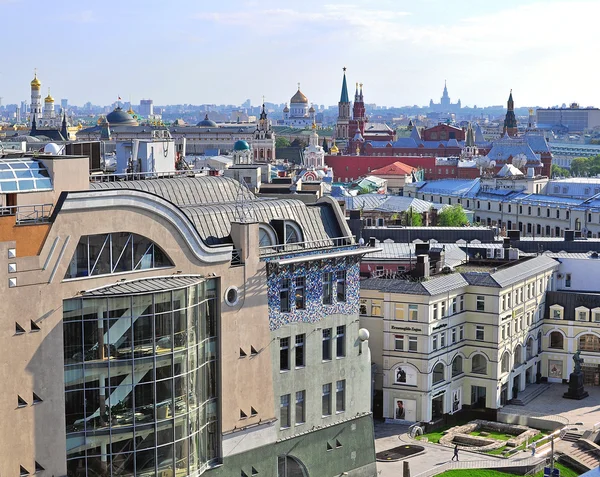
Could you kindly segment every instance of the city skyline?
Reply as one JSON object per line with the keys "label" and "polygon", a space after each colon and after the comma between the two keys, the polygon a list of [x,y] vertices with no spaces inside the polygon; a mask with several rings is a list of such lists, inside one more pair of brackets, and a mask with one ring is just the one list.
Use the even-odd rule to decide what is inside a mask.
{"label": "city skyline", "polygon": [[[298,82],[311,103],[333,105],[338,101],[343,67],[347,67],[348,83],[364,82],[365,102],[388,106],[428,105],[430,98],[438,103],[445,79],[453,102],[461,98],[463,106],[503,105],[511,88],[517,105],[551,106],[577,101],[582,107],[600,104],[593,74],[573,75],[571,65],[584,65],[593,55],[593,20],[600,11],[600,4],[588,1],[517,2],[512,0],[497,6],[464,1],[452,12],[446,3],[434,0],[416,3],[381,1],[374,10],[356,2],[306,2],[301,6],[280,7],[276,2],[231,1],[221,5],[200,5],[189,1],[179,2],[178,8],[155,2],[118,4],[110,0],[92,8],[68,0],[57,5],[17,0],[0,0],[4,18],[40,18],[33,35],[23,31],[23,24],[15,21],[3,24],[5,36],[19,39],[19,50],[30,52],[26,60],[0,67],[0,94],[4,105],[29,99],[29,85],[36,67],[44,96],[49,88],[55,98],[68,98],[71,104],[111,104],[118,96],[137,105],[142,98],[152,98],[155,104],[240,104],[250,97],[253,105],[259,104],[263,95],[269,103],[285,103],[295,93]],[[40,41],[58,45],[54,52],[67,51],[67,55],[41,54]]]}

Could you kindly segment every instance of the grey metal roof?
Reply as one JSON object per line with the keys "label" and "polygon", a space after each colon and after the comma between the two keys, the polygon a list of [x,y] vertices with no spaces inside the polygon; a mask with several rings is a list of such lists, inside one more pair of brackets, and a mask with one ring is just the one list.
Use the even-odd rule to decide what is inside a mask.
{"label": "grey metal roof", "polygon": [[152,278],[147,278],[123,282],[87,291],[81,294],[84,297],[94,297],[141,294],[151,293],[179,289],[187,287],[203,281],[204,277],[197,275],[192,276],[168,276]]}
{"label": "grey metal roof", "polygon": [[420,295],[427,295],[429,294],[421,282],[412,282],[407,280],[395,279],[388,279],[371,278],[360,281],[360,285],[361,289],[376,290],[386,293],[400,293]]}
{"label": "grey metal roof", "polygon": [[254,195],[244,187],[240,188],[240,183],[230,178],[219,176],[202,176],[198,177],[186,177],[129,181],[95,182],[90,183],[90,189],[131,189],[149,192],[164,198],[177,206],[204,205],[227,202],[235,202],[240,194],[248,200],[254,199]]}
{"label": "grey metal roof", "polygon": [[[297,199],[279,199],[277,200],[256,200],[247,204],[257,221],[269,224],[272,220],[281,219],[295,221],[301,227],[303,235],[302,241],[308,242],[340,237],[343,233],[332,209],[326,204],[307,205]],[[183,211],[194,224],[200,235],[207,244],[212,245],[231,242],[230,236],[231,222],[236,221],[236,203],[220,203],[200,207],[196,206],[182,207]]]}
{"label": "grey metal roof", "polygon": [[368,211],[403,212],[411,208],[416,212],[422,213],[430,210],[435,205],[430,202],[420,199],[402,196],[398,196],[377,194],[365,194],[351,197],[342,197],[338,200],[345,200],[347,210],[359,210]]}
{"label": "grey metal roof", "polygon": [[544,255],[520,262],[515,265],[506,268],[492,274],[491,277],[503,288],[517,282],[524,280],[525,278],[537,273],[545,271],[558,266],[558,262],[551,258]]}
{"label": "grey metal roof", "polygon": [[479,286],[499,288],[500,287],[496,281],[492,278],[488,272],[465,272],[461,274],[466,281],[467,281],[469,285],[475,286]]}
{"label": "grey metal roof", "polygon": [[442,275],[432,279],[422,282],[423,287],[425,288],[430,295],[436,295],[454,290],[461,287],[467,286],[468,282],[463,278],[461,274],[455,273],[454,274]]}

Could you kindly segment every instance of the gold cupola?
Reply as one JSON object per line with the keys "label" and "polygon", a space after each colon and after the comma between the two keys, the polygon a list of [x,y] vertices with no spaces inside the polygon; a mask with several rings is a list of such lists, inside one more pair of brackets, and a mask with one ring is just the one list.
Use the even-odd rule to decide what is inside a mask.
{"label": "gold cupola", "polygon": [[32,89],[36,89],[39,90],[41,86],[41,82],[37,77],[37,72],[34,73],[34,78],[31,82],[30,84]]}

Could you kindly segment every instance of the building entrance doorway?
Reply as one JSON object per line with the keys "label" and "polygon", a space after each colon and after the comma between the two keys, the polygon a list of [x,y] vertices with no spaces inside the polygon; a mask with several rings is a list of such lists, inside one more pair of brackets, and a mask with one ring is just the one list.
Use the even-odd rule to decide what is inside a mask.
{"label": "building entrance doorway", "polygon": [[289,456],[278,456],[278,477],[307,477],[308,473],[305,471],[304,467],[298,460],[293,457]]}
{"label": "building entrance doorway", "polygon": [[444,403],[445,393],[432,399],[432,420],[437,420],[442,418],[444,413]]}
{"label": "building entrance doorway", "polygon": [[504,383],[501,388],[500,401],[501,406],[505,406],[507,404],[508,400],[508,384],[506,383]]}
{"label": "building entrance doorway", "polygon": [[471,386],[471,408],[486,408],[486,388],[479,386]]}
{"label": "building entrance doorway", "polygon": [[526,385],[530,384],[534,382],[533,377],[533,367],[529,367],[526,371],[526,375],[525,379],[526,381]]}

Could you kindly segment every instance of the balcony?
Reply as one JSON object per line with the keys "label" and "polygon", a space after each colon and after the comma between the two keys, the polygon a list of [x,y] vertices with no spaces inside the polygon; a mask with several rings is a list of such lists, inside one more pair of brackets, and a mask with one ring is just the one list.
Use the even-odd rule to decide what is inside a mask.
{"label": "balcony", "polygon": [[284,244],[264,246],[259,248],[259,253],[261,258],[269,257],[278,255],[299,253],[304,252],[312,252],[322,250],[331,250],[355,245],[353,236],[349,236],[345,237],[330,238],[312,241],[302,242],[297,242]]}
{"label": "balcony", "polygon": [[16,225],[29,225],[41,223],[49,223],[53,208],[53,204],[37,204],[35,205],[5,206],[0,208],[0,217],[14,216]]}

